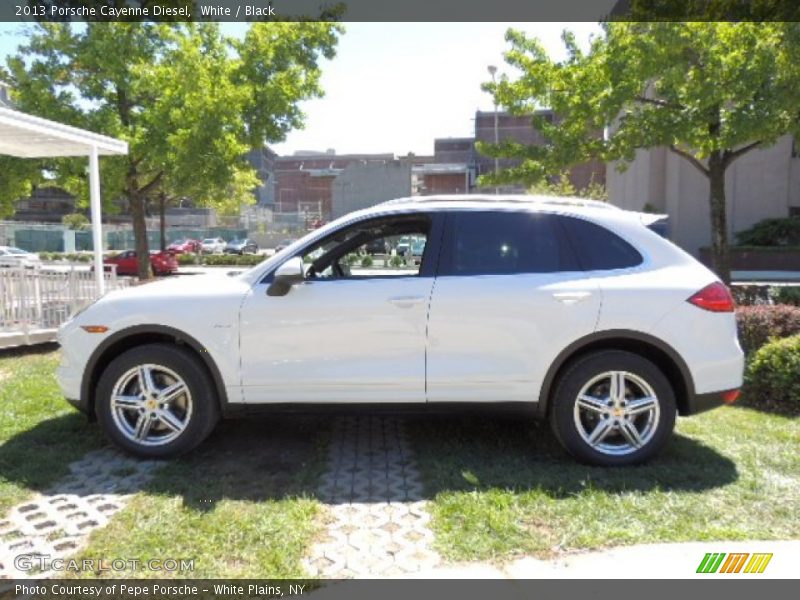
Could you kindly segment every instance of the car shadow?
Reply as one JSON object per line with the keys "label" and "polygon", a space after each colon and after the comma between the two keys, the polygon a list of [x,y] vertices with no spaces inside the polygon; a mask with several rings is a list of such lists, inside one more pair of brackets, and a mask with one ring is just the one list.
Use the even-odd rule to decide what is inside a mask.
{"label": "car shadow", "polygon": [[700,492],[728,485],[739,478],[735,462],[714,449],[677,432],[659,457],[643,465],[618,468],[593,467],[578,463],[562,449],[546,422],[535,422],[510,414],[488,413],[462,416],[433,415],[424,419],[410,418],[406,427],[415,448],[425,484],[426,496],[431,497],[446,491],[500,489],[521,492],[539,490],[554,498],[568,498],[589,488],[612,493],[659,490]]}
{"label": "car shadow", "polygon": [[[555,498],[567,498],[590,487],[612,493],[655,490],[683,490],[700,492],[729,484],[738,478],[736,466],[729,458],[688,437],[677,434],[661,456],[646,465],[627,468],[599,468],[580,465],[562,451],[546,424],[503,414],[383,416],[402,419],[423,480],[422,499],[431,499],[441,492],[500,489],[522,492],[536,488]],[[184,506],[207,512],[223,499],[263,502],[302,497],[325,499],[319,492],[319,482],[327,463],[329,442],[336,413],[310,415],[282,413],[222,422],[201,446],[184,457],[166,461],[141,488],[149,493],[180,497]],[[71,436],[91,436],[95,447],[103,446],[97,424],[89,424],[82,415],[72,413],[44,421],[10,439],[0,447],[0,477],[36,492],[52,489],[55,477],[66,472],[76,453],[59,451],[59,444],[68,444]],[[101,479],[84,490],[86,494],[108,492]],[[37,453],[49,447],[46,465],[35,459]]]}

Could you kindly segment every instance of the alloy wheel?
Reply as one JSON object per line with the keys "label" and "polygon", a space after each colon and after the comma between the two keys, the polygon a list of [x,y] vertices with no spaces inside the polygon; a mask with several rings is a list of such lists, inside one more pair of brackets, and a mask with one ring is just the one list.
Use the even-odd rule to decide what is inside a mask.
{"label": "alloy wheel", "polygon": [[625,371],[606,371],[594,377],[583,386],[574,402],[574,421],[577,431],[585,443],[600,453],[611,456],[620,456],[633,453],[647,445],[653,437],[658,427],[660,418],[660,405],[659,400],[652,386],[638,375]]}
{"label": "alloy wheel", "polygon": [[129,440],[137,444],[147,446],[157,446],[170,443],[183,433],[192,418],[192,397],[188,385],[178,374],[165,366],[154,364],[142,364],[134,367],[125,372],[114,385],[110,401],[111,415],[118,430]]}

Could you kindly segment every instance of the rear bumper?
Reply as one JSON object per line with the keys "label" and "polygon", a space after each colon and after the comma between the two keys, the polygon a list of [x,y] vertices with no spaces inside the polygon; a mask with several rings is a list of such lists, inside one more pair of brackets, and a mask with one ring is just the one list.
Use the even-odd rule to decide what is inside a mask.
{"label": "rear bumper", "polygon": [[697,394],[690,398],[688,404],[688,409],[685,416],[698,414],[728,404],[734,403],[727,398],[739,389],[732,389],[716,392]]}

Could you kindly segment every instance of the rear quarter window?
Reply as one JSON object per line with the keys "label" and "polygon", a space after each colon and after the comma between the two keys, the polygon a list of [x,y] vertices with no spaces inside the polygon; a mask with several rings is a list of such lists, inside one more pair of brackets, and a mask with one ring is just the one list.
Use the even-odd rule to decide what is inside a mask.
{"label": "rear quarter window", "polygon": [[604,227],[582,219],[570,217],[563,220],[564,225],[583,269],[588,271],[597,270],[611,270],[631,268],[642,264],[643,258],[637,249],[617,235]]}

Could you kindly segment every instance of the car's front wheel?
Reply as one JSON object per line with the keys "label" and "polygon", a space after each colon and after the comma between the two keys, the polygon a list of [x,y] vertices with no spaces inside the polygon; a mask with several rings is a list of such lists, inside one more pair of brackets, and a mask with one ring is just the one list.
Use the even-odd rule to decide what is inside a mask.
{"label": "car's front wheel", "polygon": [[97,388],[96,409],[97,418],[109,439],[116,445],[133,454],[148,458],[163,458],[175,456],[191,450],[210,434],[219,418],[219,409],[213,383],[202,363],[189,352],[181,347],[163,344],[149,344],[129,350],[113,360],[102,374]]}
{"label": "car's front wheel", "polygon": [[556,436],[567,451],[582,462],[600,466],[618,466],[642,463],[656,456],[669,440],[674,427],[676,415],[676,403],[673,389],[668,380],[659,368],[646,358],[626,351],[608,350],[583,356],[567,366],[556,385],[550,415],[551,425]]}

